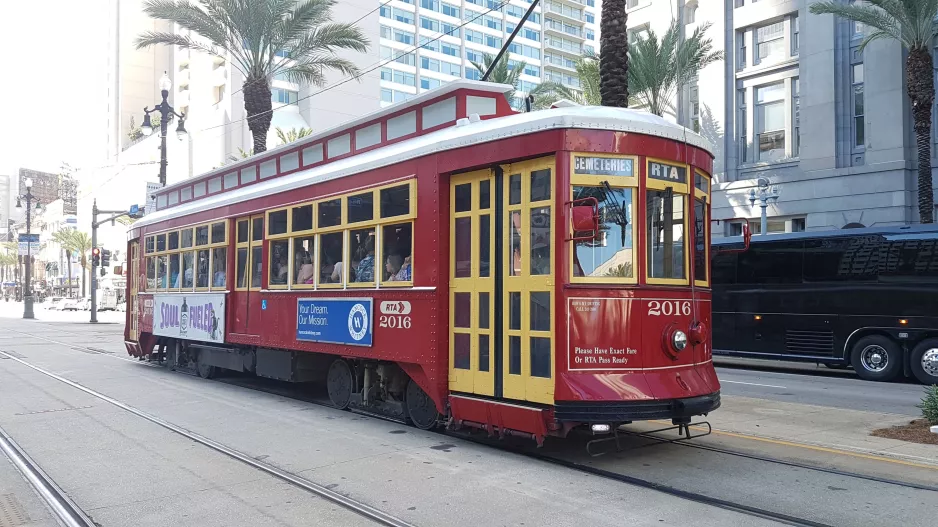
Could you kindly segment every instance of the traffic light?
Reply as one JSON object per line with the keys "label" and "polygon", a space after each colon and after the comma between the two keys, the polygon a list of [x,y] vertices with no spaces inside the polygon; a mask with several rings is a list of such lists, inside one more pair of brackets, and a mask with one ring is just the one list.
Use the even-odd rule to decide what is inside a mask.
{"label": "traffic light", "polygon": [[92,250],[92,267],[96,267],[100,265],[100,249],[96,247],[95,246]]}
{"label": "traffic light", "polygon": [[101,267],[100,270],[100,275],[101,277],[105,277],[107,273],[107,271],[105,267]]}
{"label": "traffic light", "polygon": [[110,262],[111,255],[111,251],[106,249],[102,249],[101,252],[101,263],[102,267],[105,267],[109,266]]}

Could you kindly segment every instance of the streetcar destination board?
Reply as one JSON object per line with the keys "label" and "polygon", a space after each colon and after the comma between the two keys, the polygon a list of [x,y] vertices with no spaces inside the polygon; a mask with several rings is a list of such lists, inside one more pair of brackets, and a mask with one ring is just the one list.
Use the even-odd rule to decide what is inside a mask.
{"label": "streetcar destination board", "polygon": [[649,160],[648,165],[648,178],[651,179],[675,183],[686,184],[687,180],[687,172],[686,167],[682,166],[666,164]]}
{"label": "streetcar destination board", "polygon": [[634,158],[617,158],[575,155],[574,158],[574,173],[581,175],[598,175],[628,177],[634,176]]}

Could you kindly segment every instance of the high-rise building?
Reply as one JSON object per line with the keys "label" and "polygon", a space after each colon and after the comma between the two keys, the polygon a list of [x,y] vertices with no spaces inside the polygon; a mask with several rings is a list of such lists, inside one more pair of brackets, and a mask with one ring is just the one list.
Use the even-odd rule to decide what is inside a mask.
{"label": "high-rise building", "polygon": [[[748,199],[761,180],[779,190],[779,199],[767,207],[767,233],[913,223],[918,221],[916,149],[912,117],[905,89],[904,56],[900,44],[890,39],[877,40],[860,52],[860,45],[869,31],[864,25],[829,15],[812,15],[808,10],[811,0],[723,0],[703,2],[696,0],[628,0],[627,7],[630,41],[640,38],[650,29],[662,36],[674,19],[687,37],[703,24],[712,24],[706,35],[713,39],[714,49],[725,53],[724,60],[702,69],[675,93],[670,118],[698,131],[712,143],[716,157],[714,165],[713,219],[741,218],[714,229],[714,236],[739,234],[747,220],[755,234],[761,230],[761,207]],[[933,126],[933,160],[938,137]]]}
{"label": "high-rise building", "polygon": [[11,199],[12,195],[10,185],[10,176],[0,174],[0,241],[7,241],[8,235],[9,221],[11,218],[11,212],[12,204]]}
{"label": "high-rise building", "polygon": [[77,213],[77,183],[69,174],[55,174],[24,168],[19,169],[18,191],[20,195],[25,194],[26,190],[25,182],[27,178],[32,180],[31,193],[35,201],[43,205],[47,205],[59,199],[63,200],[63,213],[73,215]]}
{"label": "high-rise building", "polygon": [[[380,70],[382,105],[389,105],[458,78],[479,79],[482,74],[472,63],[483,64],[485,54],[496,55],[532,3],[528,0],[393,0],[380,6],[380,56],[386,64]],[[585,54],[598,52],[598,9],[596,0],[547,0],[536,7],[509,47],[508,59],[510,68],[523,64],[518,92],[513,105],[521,108],[520,99],[542,81],[553,81],[579,90],[579,79],[575,76],[574,61]]]}

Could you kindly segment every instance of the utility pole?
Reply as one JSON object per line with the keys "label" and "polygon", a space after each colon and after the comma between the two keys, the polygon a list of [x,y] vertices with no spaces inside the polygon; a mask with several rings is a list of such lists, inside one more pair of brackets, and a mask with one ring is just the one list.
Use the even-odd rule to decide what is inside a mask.
{"label": "utility pole", "polygon": [[[97,248],[97,230],[99,226],[108,222],[112,222],[121,216],[140,217],[141,212],[137,205],[133,205],[129,211],[109,210],[102,210],[98,209],[95,198],[93,203],[92,218],[92,252]],[[97,290],[96,263],[93,257],[92,261],[91,278],[91,314],[90,323],[97,323]],[[100,214],[110,214],[112,215],[99,222],[96,217]]]}

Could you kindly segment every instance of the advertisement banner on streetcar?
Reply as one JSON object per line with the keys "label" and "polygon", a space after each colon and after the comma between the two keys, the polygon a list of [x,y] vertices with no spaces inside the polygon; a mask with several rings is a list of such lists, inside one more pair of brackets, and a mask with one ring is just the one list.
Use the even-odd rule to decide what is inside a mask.
{"label": "advertisement banner on streetcar", "polygon": [[297,328],[296,339],[300,341],[318,342],[371,347],[373,343],[373,307],[371,298],[309,298],[298,299],[297,312]]}
{"label": "advertisement banner on streetcar", "polygon": [[201,294],[195,295],[173,294],[155,294],[153,300],[153,334],[163,336],[220,343],[224,342],[225,300],[225,294]]}

